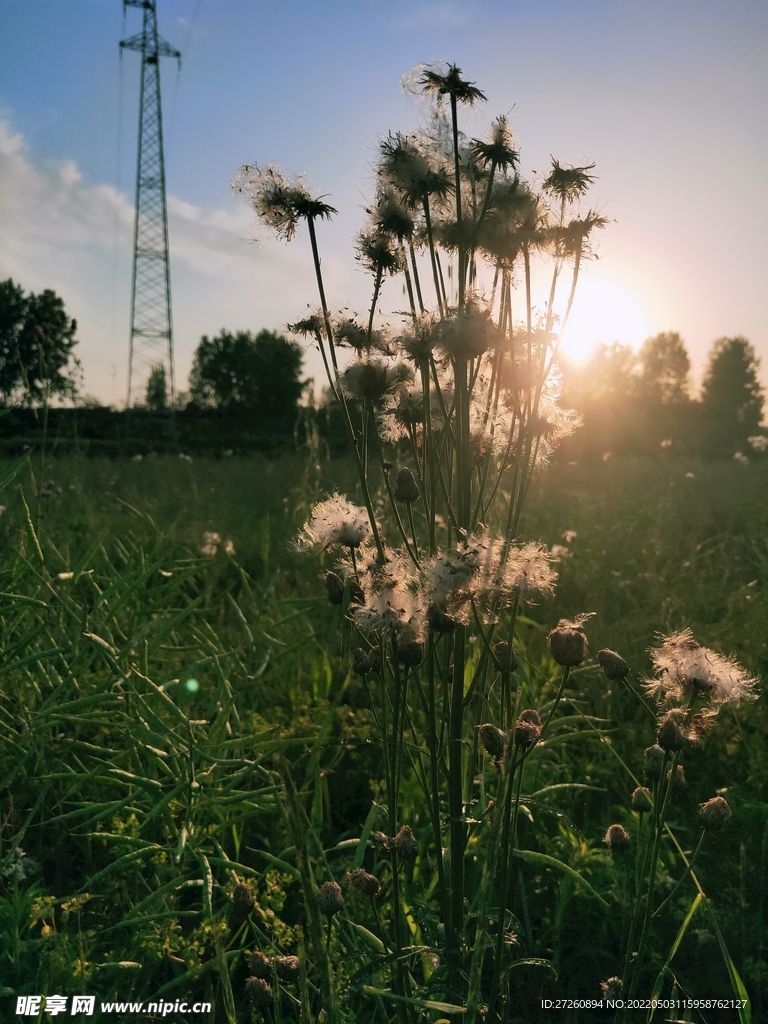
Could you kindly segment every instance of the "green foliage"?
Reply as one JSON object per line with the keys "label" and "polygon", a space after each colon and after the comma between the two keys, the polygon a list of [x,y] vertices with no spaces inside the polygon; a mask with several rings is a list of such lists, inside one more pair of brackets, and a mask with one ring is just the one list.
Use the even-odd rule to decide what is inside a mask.
{"label": "green foliage", "polygon": [[763,411],[764,397],[757,375],[759,360],[752,346],[745,338],[740,336],[732,338],[722,338],[716,341],[711,351],[702,386],[702,408],[706,444],[719,452],[730,454],[735,450],[748,451],[748,438],[758,433]]}
{"label": "green foliage", "polygon": [[216,337],[203,336],[196,351],[190,376],[190,399],[196,406],[231,412],[244,409],[262,421],[294,416],[298,400],[303,388],[300,376],[303,355],[300,346],[271,331],[263,330],[255,336],[248,331],[230,332],[223,329]]}
{"label": "green foliage", "polygon": [[158,412],[162,411],[168,408],[168,392],[165,368],[164,364],[158,364],[152,368],[147,382],[145,402],[148,409]]}
{"label": "green foliage", "polygon": [[33,294],[25,295],[22,288],[9,279],[0,283],[0,391],[6,404],[15,401],[23,401],[31,405],[41,404],[49,396],[72,397],[76,390],[71,371],[79,364],[71,352],[75,344],[76,322],[67,316],[63,301],[56,293],[48,289],[37,295]]}

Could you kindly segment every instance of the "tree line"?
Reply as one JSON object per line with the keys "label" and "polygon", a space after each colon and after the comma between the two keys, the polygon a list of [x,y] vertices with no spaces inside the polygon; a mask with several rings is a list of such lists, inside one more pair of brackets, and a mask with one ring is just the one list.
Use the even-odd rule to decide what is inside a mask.
{"label": "tree line", "polygon": [[[563,382],[562,404],[579,412],[584,424],[564,446],[563,457],[606,454],[633,455],[670,451],[700,452],[719,457],[765,449],[767,441],[760,441],[764,396],[759,380],[759,360],[751,343],[741,336],[717,339],[710,351],[699,397],[693,394],[688,353],[679,333],[665,332],[648,339],[639,351],[619,343],[597,345],[588,359],[580,364],[560,359]],[[216,336],[203,335],[195,352],[187,391],[176,396],[175,410],[188,443],[212,448],[223,434],[290,435],[307,382],[302,380],[302,346],[271,330],[232,332],[223,328]],[[51,290],[28,295],[10,279],[0,282],[0,399],[5,408],[35,408],[55,398],[76,400],[81,366],[73,353],[77,323],[67,316],[63,300]],[[149,375],[142,413],[164,414],[171,402],[164,368],[159,364]],[[121,430],[113,410],[93,408],[91,429],[98,435],[99,415],[112,432]],[[333,435],[334,410],[327,406],[320,425]]]}
{"label": "tree line", "polygon": [[765,396],[758,377],[759,360],[751,343],[741,336],[716,339],[709,353],[699,397],[694,394],[690,376],[690,359],[682,338],[675,332],[663,332],[647,340],[638,352],[626,344],[597,345],[587,360],[580,365],[561,359],[564,386],[561,402],[581,413],[583,425],[567,443],[568,453],[648,454],[666,449],[727,457],[763,449],[760,434]]}

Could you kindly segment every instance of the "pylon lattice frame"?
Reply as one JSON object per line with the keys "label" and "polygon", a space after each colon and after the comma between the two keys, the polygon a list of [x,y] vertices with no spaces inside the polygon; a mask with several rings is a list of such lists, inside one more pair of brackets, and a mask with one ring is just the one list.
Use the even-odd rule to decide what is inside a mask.
{"label": "pylon lattice frame", "polygon": [[171,411],[175,405],[175,389],[168,233],[159,60],[164,56],[177,58],[180,67],[181,54],[158,35],[156,0],[123,0],[123,6],[143,9],[143,31],[120,42],[120,50],[133,50],[141,53],[141,72],[131,304],[131,322],[126,410],[143,399],[151,370],[158,365],[164,366]]}

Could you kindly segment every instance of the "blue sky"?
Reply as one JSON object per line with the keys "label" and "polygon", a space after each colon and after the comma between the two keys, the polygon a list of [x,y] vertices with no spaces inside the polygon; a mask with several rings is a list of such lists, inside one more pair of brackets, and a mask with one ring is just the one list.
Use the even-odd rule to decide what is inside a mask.
{"label": "blue sky", "polygon": [[[399,78],[416,63],[443,59],[457,63],[488,95],[488,103],[463,116],[465,133],[477,137],[496,114],[509,112],[527,175],[547,170],[550,154],[567,163],[597,162],[593,199],[614,221],[600,239],[600,261],[590,264],[574,311],[572,349],[580,352],[597,340],[638,343],[657,330],[680,330],[699,376],[709,348],[718,335],[745,334],[760,352],[768,378],[768,317],[765,310],[768,154],[768,5],[758,0],[522,0],[515,2],[254,2],[250,0],[158,0],[159,31],[185,55],[180,77],[172,60],[162,64],[177,375],[183,388],[199,335],[229,329],[279,328],[316,301],[307,240],[300,236],[288,247],[265,237],[258,247],[242,244],[252,232],[247,211],[232,202],[228,186],[240,163],[279,161],[287,172],[302,172],[341,212],[319,237],[331,305],[365,308],[370,281],[354,262],[351,238],[362,222],[377,142],[390,129],[413,129],[424,115],[415,100],[401,91]],[[53,286],[79,321],[85,390],[113,403],[123,400],[127,365],[131,234],[138,96],[138,54],[117,55],[124,21],[120,0],[0,2],[0,279],[11,276],[30,291]],[[402,306],[399,284],[389,284],[381,299],[384,309]],[[141,12],[128,8],[124,33],[139,31]]]}

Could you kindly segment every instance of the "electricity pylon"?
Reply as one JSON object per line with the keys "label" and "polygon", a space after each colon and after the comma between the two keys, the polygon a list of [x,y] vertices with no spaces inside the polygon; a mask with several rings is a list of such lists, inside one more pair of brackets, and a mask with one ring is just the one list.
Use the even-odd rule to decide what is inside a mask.
{"label": "electricity pylon", "polygon": [[170,410],[174,409],[175,399],[173,343],[168,234],[159,61],[163,56],[176,58],[180,68],[181,54],[157,34],[156,0],[123,0],[123,10],[129,6],[143,9],[142,32],[120,42],[120,51],[133,50],[141,53],[141,75],[132,280],[131,323],[126,411],[143,400],[151,371],[159,365],[164,368]]}

